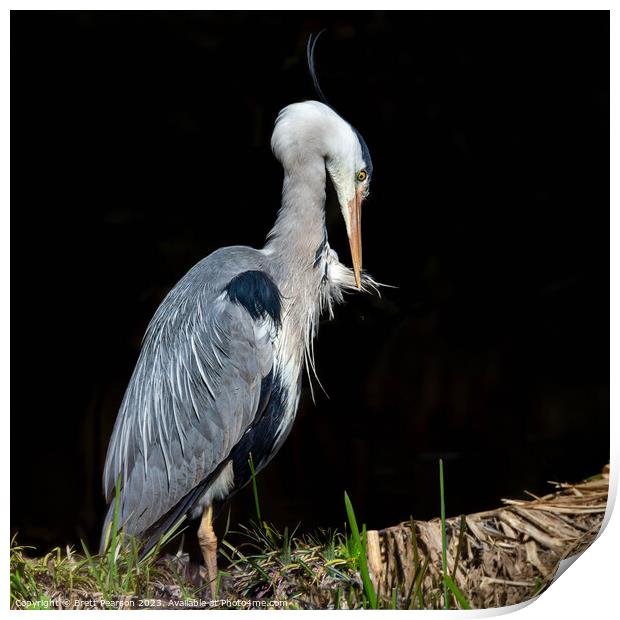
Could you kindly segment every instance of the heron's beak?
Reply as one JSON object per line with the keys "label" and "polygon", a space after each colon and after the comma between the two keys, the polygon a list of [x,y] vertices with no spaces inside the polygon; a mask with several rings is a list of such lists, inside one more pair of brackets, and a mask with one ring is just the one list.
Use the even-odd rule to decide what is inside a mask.
{"label": "heron's beak", "polygon": [[361,288],[362,253],[361,238],[361,209],[363,197],[361,188],[356,191],[355,197],[348,202],[348,217],[349,221],[348,234],[352,259],[355,280],[357,288]]}

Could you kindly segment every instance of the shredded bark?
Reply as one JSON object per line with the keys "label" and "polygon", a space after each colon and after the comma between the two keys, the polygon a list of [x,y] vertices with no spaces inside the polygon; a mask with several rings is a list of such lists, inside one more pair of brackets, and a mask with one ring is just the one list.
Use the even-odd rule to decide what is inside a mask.
{"label": "shredded bark", "polygon": [[[580,554],[595,540],[602,523],[607,503],[609,471],[607,464],[601,475],[577,484],[551,482],[557,490],[547,495],[529,500],[502,499],[505,505],[501,508],[446,520],[448,573],[472,608],[488,608],[516,604],[532,598],[551,583],[561,560]],[[368,531],[368,558],[374,583],[381,596],[388,597],[394,588],[410,590],[417,586],[416,579],[422,577],[422,590],[434,588],[442,573],[442,539],[440,518],[429,521],[414,521],[377,531]],[[422,576],[427,558],[428,567]]]}

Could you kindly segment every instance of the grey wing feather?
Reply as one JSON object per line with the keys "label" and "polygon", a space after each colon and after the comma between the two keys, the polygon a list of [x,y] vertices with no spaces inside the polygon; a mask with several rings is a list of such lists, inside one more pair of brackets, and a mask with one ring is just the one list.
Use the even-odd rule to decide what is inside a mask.
{"label": "grey wing feather", "polygon": [[169,294],[158,310],[149,326],[138,362],[121,406],[109,447],[104,472],[104,491],[109,502],[113,497],[117,479],[121,478],[121,504],[119,523],[128,533],[139,535],[173,507],[225,459],[253,420],[260,398],[261,382],[273,366],[272,334],[265,322],[252,319],[245,309],[231,302],[223,292],[205,284],[204,269],[199,279],[192,274],[194,267]]}

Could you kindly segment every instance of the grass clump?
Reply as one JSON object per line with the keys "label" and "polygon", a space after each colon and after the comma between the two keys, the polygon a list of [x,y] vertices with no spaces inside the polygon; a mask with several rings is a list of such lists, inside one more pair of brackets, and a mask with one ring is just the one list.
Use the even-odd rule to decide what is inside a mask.
{"label": "grass clump", "polygon": [[[109,555],[90,554],[86,548],[83,554],[76,552],[72,547],[56,548],[40,558],[28,557],[33,548],[17,545],[14,537],[10,551],[10,608],[21,609],[113,609],[149,607],[151,601],[189,600],[197,594],[197,588],[180,575],[173,562],[166,559],[155,559],[152,555],[149,559],[140,560],[133,545],[117,553],[113,566],[109,562]],[[152,606],[159,607],[158,603],[154,602]]]}
{"label": "grass clump", "polygon": [[[347,519],[343,532],[320,529],[313,534],[297,535],[299,525],[291,533],[286,526],[282,532],[262,518],[254,465],[250,456],[250,466],[256,518],[236,531],[229,531],[229,519],[219,551],[228,568],[218,574],[218,589],[221,597],[230,601],[268,601],[290,609],[387,609],[439,607],[441,583],[430,593],[423,586],[428,560],[419,567],[415,582],[408,593],[395,587],[386,595],[380,595],[372,580],[367,558],[367,535],[365,523],[360,530],[350,497],[344,493],[345,512]],[[192,575],[187,554],[159,557],[161,549],[181,532],[182,519],[145,557],[141,557],[139,543],[119,530],[120,484],[119,479],[114,502],[113,518],[106,535],[102,554],[92,554],[83,542],[81,554],[70,548],[56,548],[41,558],[27,558],[30,548],[18,546],[14,537],[11,546],[11,607],[32,609],[135,608],[149,607],[160,608],[179,607],[200,600],[202,607],[210,603],[198,566]],[[444,601],[448,587],[460,601],[458,591],[444,569]]]}
{"label": "grass clump", "polygon": [[[270,607],[293,609],[432,609],[500,607],[530,599],[548,586],[560,561],[585,549],[594,539],[602,521],[608,494],[608,467],[601,475],[578,484],[555,483],[558,491],[532,500],[504,500],[505,507],[480,513],[446,519],[444,468],[440,461],[439,474],[440,517],[429,521],[410,521],[376,532],[360,526],[349,496],[345,492],[343,515],[347,516],[342,530],[320,529],[313,533],[298,533],[300,527],[279,529],[263,518],[252,464],[252,487],[257,517],[229,532],[230,516],[220,546],[219,597],[231,608]],[[118,495],[114,517],[102,554],[91,554],[84,544],[80,554],[70,547],[54,549],[42,557],[32,558],[33,549],[18,545],[15,536],[11,541],[10,568],[11,607],[35,609],[222,607],[222,603],[212,604],[201,568],[182,552],[161,557],[162,547],[180,532],[181,522],[143,559],[137,544],[118,531]],[[539,545],[531,535],[532,531],[546,543]]]}
{"label": "grass clump", "polygon": [[[239,597],[278,601],[287,608],[300,609],[438,609],[452,607],[469,608],[468,603],[447,571],[447,564],[444,558],[445,571],[437,576],[429,572],[429,558],[414,553],[415,579],[408,589],[404,583],[390,589],[389,593],[381,593],[375,583],[368,562],[367,533],[365,523],[360,530],[352,503],[347,493],[343,494],[347,520],[343,531],[319,530],[314,534],[296,536],[297,528],[290,535],[287,527],[282,532],[261,519],[257,487],[253,475],[253,489],[257,520],[231,533],[237,544],[224,539],[221,552],[230,564],[225,576],[229,588]],[[447,538],[445,519],[445,503],[443,497],[443,466],[440,472],[440,493],[442,508],[444,538]],[[412,533],[415,538],[415,528],[412,520]],[[430,585],[427,578],[430,574]]]}
{"label": "grass clump", "polygon": [[[140,547],[135,538],[127,538],[123,532],[118,532],[118,522],[120,499],[120,484],[116,486],[113,520],[106,535],[103,554],[92,554],[85,545],[82,541],[82,555],[69,546],[64,549],[57,547],[41,558],[30,558],[27,553],[35,548],[17,545],[16,536],[11,540],[10,557],[10,603],[12,608],[25,609],[106,609],[148,607],[151,600],[159,600],[163,597],[185,600],[195,595],[196,591],[178,573],[173,563],[158,558],[160,549],[180,533],[181,520],[169,531],[149,553],[141,558]],[[172,589],[166,584],[178,584]]]}

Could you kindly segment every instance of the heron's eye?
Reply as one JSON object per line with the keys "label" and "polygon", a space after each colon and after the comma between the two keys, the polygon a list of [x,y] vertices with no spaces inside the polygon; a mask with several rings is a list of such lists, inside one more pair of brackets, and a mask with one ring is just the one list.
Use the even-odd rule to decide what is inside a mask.
{"label": "heron's eye", "polygon": [[357,174],[357,179],[359,182],[363,182],[365,181],[367,177],[367,173],[366,170],[362,169]]}

